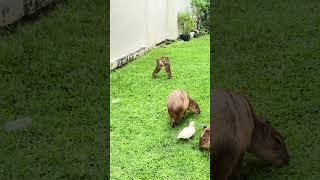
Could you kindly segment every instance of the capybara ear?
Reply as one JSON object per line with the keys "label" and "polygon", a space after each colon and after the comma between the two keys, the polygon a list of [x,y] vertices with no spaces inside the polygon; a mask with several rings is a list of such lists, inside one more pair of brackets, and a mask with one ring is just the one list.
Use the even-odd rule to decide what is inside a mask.
{"label": "capybara ear", "polygon": [[203,125],[203,130],[208,127],[204,126]]}

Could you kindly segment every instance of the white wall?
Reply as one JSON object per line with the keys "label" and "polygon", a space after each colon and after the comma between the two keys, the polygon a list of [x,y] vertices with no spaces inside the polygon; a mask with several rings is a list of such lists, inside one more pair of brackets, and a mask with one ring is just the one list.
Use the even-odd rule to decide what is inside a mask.
{"label": "white wall", "polygon": [[160,42],[166,39],[176,39],[178,36],[178,27],[177,22],[178,12],[187,11],[191,12],[190,0],[117,0],[111,0],[110,17],[110,48],[111,52],[110,63],[111,63],[138,50],[145,47],[151,47]]}

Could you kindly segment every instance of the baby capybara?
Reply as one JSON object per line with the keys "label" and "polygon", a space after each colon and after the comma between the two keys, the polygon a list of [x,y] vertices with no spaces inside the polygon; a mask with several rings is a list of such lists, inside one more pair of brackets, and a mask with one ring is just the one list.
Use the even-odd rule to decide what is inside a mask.
{"label": "baby capybara", "polygon": [[198,115],[199,113],[200,115],[200,109],[197,103],[188,95],[186,91],[182,90],[175,90],[169,95],[167,103],[167,107],[169,116],[170,124],[171,127],[175,127],[181,120],[184,115],[186,114],[187,110],[188,110]]}
{"label": "baby capybara", "polygon": [[[211,102],[213,110],[213,125],[212,138],[210,143],[202,143],[202,140],[209,137],[208,133],[202,133],[200,140],[199,149],[209,149],[214,161],[211,167],[211,171],[213,172],[213,178],[217,180],[226,180],[231,177],[240,178],[240,169],[243,157],[246,152],[252,153],[261,159],[278,166],[288,165],[289,160],[289,156],[284,139],[278,131],[274,129],[272,125],[267,121],[265,122],[256,116],[249,102],[246,97],[237,93],[224,91],[225,90],[214,90],[212,95]],[[210,144],[213,144],[211,149]],[[208,131],[206,128],[204,131]]]}
{"label": "baby capybara", "polygon": [[199,149],[204,150],[209,150],[210,148],[210,139],[211,135],[210,131],[210,127],[203,126],[202,132],[200,137],[199,144]]}
{"label": "baby capybara", "polygon": [[152,74],[152,78],[156,78],[157,74],[159,73],[163,66],[167,74],[168,79],[171,79],[172,77],[170,64],[169,59],[168,57],[162,57],[156,60],[156,67]]}

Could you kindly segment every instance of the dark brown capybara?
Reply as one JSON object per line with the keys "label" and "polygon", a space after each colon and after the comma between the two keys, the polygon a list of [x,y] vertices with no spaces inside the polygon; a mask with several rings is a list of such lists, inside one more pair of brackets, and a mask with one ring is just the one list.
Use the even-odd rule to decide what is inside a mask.
{"label": "dark brown capybara", "polygon": [[156,67],[154,71],[153,70],[152,78],[156,78],[157,74],[159,73],[163,66],[164,68],[165,66],[165,70],[167,74],[168,79],[171,79],[172,77],[170,64],[169,59],[168,57],[162,57],[156,60]]}
{"label": "dark brown capybara", "polygon": [[169,116],[170,124],[171,127],[175,127],[181,120],[188,110],[198,115],[199,113],[200,115],[200,109],[197,103],[188,95],[186,91],[182,90],[176,90],[172,92],[171,92],[169,96],[168,95],[167,106]]}
{"label": "dark brown capybara", "polygon": [[[213,128],[211,141],[209,145],[206,143],[202,143],[202,139],[207,139],[209,135],[203,132],[200,138],[199,148],[209,150],[213,160],[211,170],[213,173],[213,178],[217,180],[226,180],[231,177],[238,179],[240,178],[240,170],[243,158],[246,152],[252,153],[261,159],[271,163],[277,166],[283,166],[288,164],[289,160],[289,156],[284,139],[278,131],[274,129],[272,125],[267,121],[265,122],[258,118],[254,112],[250,103],[246,97],[238,93],[223,91],[225,90],[214,90],[211,99],[211,106],[213,109],[213,120],[212,124]],[[205,132],[208,129],[204,129]],[[213,144],[211,148],[210,144]]]}

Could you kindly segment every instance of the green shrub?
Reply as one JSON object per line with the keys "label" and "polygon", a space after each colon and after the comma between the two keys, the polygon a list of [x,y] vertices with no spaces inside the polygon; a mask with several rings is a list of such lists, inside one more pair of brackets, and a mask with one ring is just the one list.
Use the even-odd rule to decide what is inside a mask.
{"label": "green shrub", "polygon": [[193,18],[192,18],[190,13],[179,13],[178,18],[179,33],[182,34],[188,34],[194,30],[196,29],[196,24]]}
{"label": "green shrub", "polygon": [[210,15],[210,8],[209,10],[210,5],[210,1],[208,0],[192,0],[192,7],[198,19],[197,26],[197,30],[204,31],[209,31]]}

